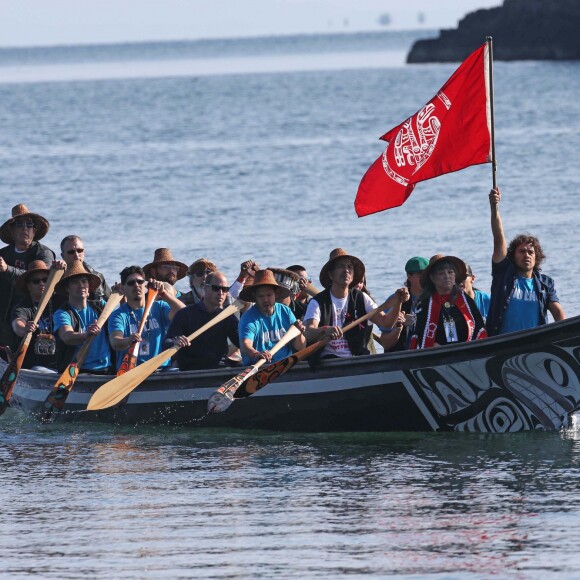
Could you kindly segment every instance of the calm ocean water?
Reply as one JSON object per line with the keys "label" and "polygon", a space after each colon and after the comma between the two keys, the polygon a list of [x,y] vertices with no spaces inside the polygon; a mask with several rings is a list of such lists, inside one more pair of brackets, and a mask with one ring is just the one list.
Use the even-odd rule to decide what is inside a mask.
{"label": "calm ocean water", "polygon": [[[404,281],[403,265],[412,254],[455,253],[471,263],[482,289],[489,288],[492,245],[487,197],[492,171],[488,164],[420,184],[404,207],[358,220],[352,206],[360,177],[383,149],[377,138],[428,101],[452,73],[456,65],[404,66],[404,54],[414,34],[402,33],[0,51],[0,192],[5,220],[14,204],[23,202],[52,222],[46,243],[55,250],[63,236],[78,232],[85,240],[88,261],[113,282],[124,265],[150,262],[156,247],[171,246],[176,258],[188,263],[201,256],[212,258],[233,279],[242,260],[252,257],[264,266],[306,265],[315,278],[333,247],[341,246],[365,260],[371,293],[380,300]],[[40,426],[10,411],[0,421],[0,482],[6,493],[0,523],[4,575],[52,577],[328,577],[352,575],[459,578],[580,576],[580,496],[577,491],[580,445],[576,433],[487,436],[443,434],[302,435],[87,426]],[[498,182],[504,193],[503,216],[508,237],[524,229],[541,237],[547,256],[545,271],[554,277],[567,314],[580,315],[577,268],[580,125],[580,63],[495,63]]]}

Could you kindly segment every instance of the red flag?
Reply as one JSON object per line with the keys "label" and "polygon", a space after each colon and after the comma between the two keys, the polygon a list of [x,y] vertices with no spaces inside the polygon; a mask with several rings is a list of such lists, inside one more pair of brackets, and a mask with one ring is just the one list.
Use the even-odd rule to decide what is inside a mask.
{"label": "red flag", "polygon": [[465,60],[432,100],[411,117],[385,134],[380,138],[389,143],[385,151],[366,172],[360,183],[355,202],[355,209],[359,217],[402,205],[413,191],[416,183],[447,173],[457,171],[466,167],[491,161],[491,131],[488,53],[488,47],[485,43]]}

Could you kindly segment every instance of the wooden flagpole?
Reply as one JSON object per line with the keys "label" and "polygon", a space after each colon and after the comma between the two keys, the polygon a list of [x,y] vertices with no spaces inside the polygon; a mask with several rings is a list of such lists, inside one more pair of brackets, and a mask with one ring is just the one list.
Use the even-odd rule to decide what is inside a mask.
{"label": "wooden flagpole", "polygon": [[493,189],[497,189],[497,165],[496,160],[495,137],[494,105],[493,71],[493,40],[491,36],[487,36],[486,41],[488,48],[489,76],[490,109],[491,125],[491,141],[492,183]]}

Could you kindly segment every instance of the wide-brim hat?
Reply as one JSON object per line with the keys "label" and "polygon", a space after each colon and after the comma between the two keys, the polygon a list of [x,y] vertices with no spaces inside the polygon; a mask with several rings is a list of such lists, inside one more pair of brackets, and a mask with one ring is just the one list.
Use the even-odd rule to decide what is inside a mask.
{"label": "wide-brim hat", "polygon": [[73,262],[70,266],[68,266],[61,280],[56,286],[56,292],[61,295],[68,296],[68,281],[75,277],[86,277],[89,281],[89,292],[92,293],[100,286],[101,282],[99,277],[87,271],[84,267],[82,262],[77,260]]}
{"label": "wide-brim hat", "polygon": [[18,277],[15,283],[15,287],[17,291],[23,294],[27,292],[27,284],[31,276],[35,274],[40,272],[44,272],[48,273],[50,270],[44,261],[40,260],[35,260],[29,264],[25,273]]}
{"label": "wide-brim hat", "polygon": [[11,225],[18,219],[28,218],[32,220],[35,225],[34,240],[40,240],[47,235],[49,228],[49,222],[43,217],[37,214],[30,212],[25,204],[18,204],[12,208],[12,217],[5,222],[0,228],[0,239],[7,244],[12,244],[14,241]]}
{"label": "wide-brim hat", "polygon": [[267,269],[273,272],[275,278],[279,285],[287,289],[291,294],[295,294],[299,292],[299,284],[300,276],[296,273],[289,270],[278,268],[273,268],[269,267]]}
{"label": "wide-brim hat", "polygon": [[458,273],[456,277],[456,284],[459,284],[465,280],[467,272],[465,263],[460,259],[454,256],[448,256],[437,254],[431,258],[427,267],[421,274],[420,282],[424,289],[435,267],[443,262],[449,262],[453,264]]}
{"label": "wide-brim hat", "polygon": [[171,250],[168,248],[160,248],[155,250],[154,254],[154,258],[152,262],[143,267],[146,278],[151,278],[150,269],[159,265],[168,264],[175,265],[178,269],[177,280],[180,280],[186,276],[188,269],[187,265],[174,259]]}
{"label": "wide-brim hat", "polygon": [[349,287],[353,288],[362,281],[365,275],[365,267],[362,261],[358,258],[348,254],[343,248],[335,248],[330,254],[329,259],[326,264],[322,268],[319,277],[320,282],[324,288],[328,288],[331,286],[332,282],[328,273],[333,270],[335,262],[339,259],[349,259],[353,264],[354,269],[353,280]]}
{"label": "wide-brim hat", "polygon": [[242,301],[249,302],[255,302],[254,293],[257,288],[261,286],[272,286],[276,288],[277,298],[283,299],[288,297],[291,295],[290,290],[279,284],[276,279],[273,272],[269,269],[256,271],[253,284],[245,286],[240,292],[239,297]]}
{"label": "wide-brim hat", "polygon": [[213,272],[217,271],[217,265],[208,259],[204,258],[200,258],[192,263],[189,267],[187,271],[187,275],[192,275],[196,272],[202,269],[207,270]]}

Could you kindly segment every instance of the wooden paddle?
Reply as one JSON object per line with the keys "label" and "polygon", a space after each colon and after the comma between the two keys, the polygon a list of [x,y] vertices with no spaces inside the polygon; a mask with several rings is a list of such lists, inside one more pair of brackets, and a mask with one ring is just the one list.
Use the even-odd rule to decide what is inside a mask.
{"label": "wooden paddle", "polygon": [[320,290],[313,285],[313,284],[309,282],[304,288],[304,292],[313,297],[320,293]]}
{"label": "wooden paddle", "polygon": [[[76,381],[78,374],[94,340],[98,335],[91,334],[85,340],[75,355],[72,360],[55,384],[42,406],[40,413],[40,420],[48,423],[51,419],[53,412],[62,410],[66,402],[67,397],[72,390]],[[102,333],[104,325],[111,314],[117,308],[123,297],[119,292],[113,291],[109,298],[96,322]]]}
{"label": "wooden paddle", "polygon": [[[267,366],[250,378],[236,393],[235,398],[244,398],[253,394],[289,370],[299,362],[307,359],[323,347],[330,341],[330,337],[326,337],[321,340],[305,348],[282,360]],[[399,302],[396,294],[388,299],[382,304],[363,316],[343,327],[343,334],[370,318],[377,313],[394,306]]]}
{"label": "wooden paddle", "polygon": [[[119,376],[134,368],[135,368],[140,348],[140,341],[134,340],[127,351],[119,368],[116,374]],[[138,334],[141,334],[154,302],[158,294],[157,290],[152,288],[148,290],[142,318],[138,328]]]}
{"label": "wooden paddle", "polygon": [[[246,380],[257,372],[258,370],[267,360],[261,359],[254,364],[222,385],[212,394],[208,400],[208,412],[223,412],[230,406],[237,391]],[[281,339],[269,352],[273,355],[295,338],[301,334],[301,331],[293,324]]]}
{"label": "wooden paddle", "polygon": [[[11,358],[9,365],[0,380],[0,415],[2,415],[8,406],[15,384],[26,354],[34,333],[32,332],[27,332],[20,344],[18,349]],[[64,270],[60,269],[50,268],[50,272],[35,315],[33,319],[34,324],[38,324],[46,307],[48,304],[56,286],[64,274]]]}
{"label": "wooden paddle", "polygon": [[[101,386],[92,396],[86,410],[93,411],[110,407],[121,401],[181,348],[177,346],[173,346],[141,364],[124,374],[115,378]],[[199,329],[192,333],[187,338],[190,342],[215,325],[246,306],[244,302],[237,300]]]}

